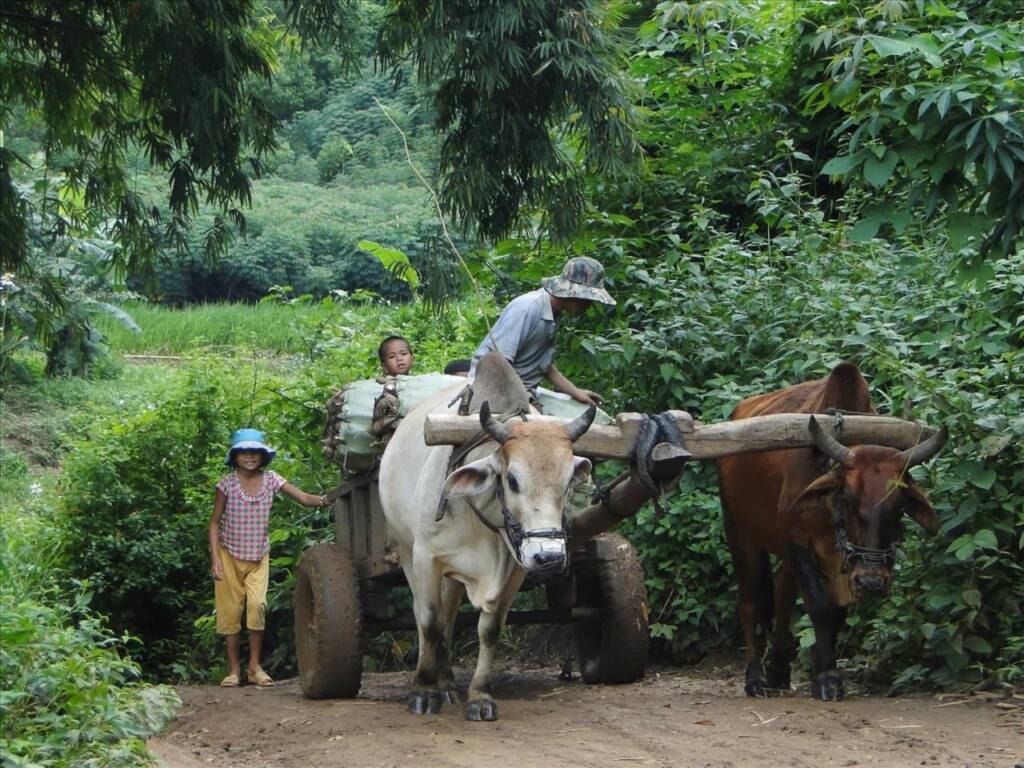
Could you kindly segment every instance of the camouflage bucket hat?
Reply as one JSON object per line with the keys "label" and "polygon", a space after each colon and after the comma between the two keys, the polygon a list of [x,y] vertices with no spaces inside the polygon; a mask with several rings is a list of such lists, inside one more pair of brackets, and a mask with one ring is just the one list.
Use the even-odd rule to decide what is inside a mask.
{"label": "camouflage bucket hat", "polygon": [[597,302],[609,305],[616,305],[615,301],[604,288],[603,267],[597,260],[587,257],[576,257],[568,260],[563,269],[561,276],[543,278],[542,287],[551,295],[562,298],[574,298]]}

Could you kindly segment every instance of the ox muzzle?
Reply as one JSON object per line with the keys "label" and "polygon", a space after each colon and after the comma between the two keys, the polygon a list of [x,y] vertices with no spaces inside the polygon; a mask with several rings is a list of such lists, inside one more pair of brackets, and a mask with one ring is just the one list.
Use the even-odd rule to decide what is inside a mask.
{"label": "ox muzzle", "polygon": [[569,561],[567,546],[567,536],[564,514],[562,528],[525,529],[511,513],[506,503],[500,481],[495,489],[501,508],[506,534],[514,555],[519,563],[530,577],[544,579],[563,575],[568,571]]}
{"label": "ox muzzle", "polygon": [[885,550],[855,545],[849,541],[846,531],[846,504],[841,494],[836,494],[832,504],[832,521],[835,533],[835,547],[842,557],[842,572],[848,574],[856,596],[874,597],[883,596],[889,592],[892,582],[892,573],[895,562],[896,544],[892,543]]}

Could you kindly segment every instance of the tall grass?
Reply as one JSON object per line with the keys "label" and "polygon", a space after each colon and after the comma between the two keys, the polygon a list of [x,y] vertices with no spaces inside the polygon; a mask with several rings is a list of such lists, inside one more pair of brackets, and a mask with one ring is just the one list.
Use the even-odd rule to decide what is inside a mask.
{"label": "tall grass", "polygon": [[179,355],[199,349],[224,352],[257,350],[285,353],[300,353],[306,351],[301,330],[306,322],[328,319],[329,309],[319,304],[302,305],[270,304],[200,304],[181,309],[130,301],[122,306],[132,317],[141,329],[141,333],[135,333],[114,318],[99,313],[96,318],[96,325],[110,345],[111,351],[127,354]]}

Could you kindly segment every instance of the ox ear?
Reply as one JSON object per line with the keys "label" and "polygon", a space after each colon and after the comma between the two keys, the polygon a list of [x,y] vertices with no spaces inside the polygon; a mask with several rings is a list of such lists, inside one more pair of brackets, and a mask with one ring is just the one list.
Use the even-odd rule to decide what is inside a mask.
{"label": "ox ear", "polygon": [[929,535],[933,535],[938,531],[940,523],[938,516],[925,494],[912,484],[908,484],[902,491],[904,500],[904,511],[924,529]]}
{"label": "ox ear", "polygon": [[446,479],[443,486],[442,493],[444,498],[452,498],[482,494],[494,488],[499,469],[496,463],[496,453],[466,465],[451,473]]}
{"label": "ox ear", "polygon": [[573,475],[570,486],[572,487],[589,481],[592,467],[592,463],[589,459],[573,456],[574,462]]}
{"label": "ox ear", "polygon": [[802,505],[816,503],[822,495],[829,493],[837,488],[839,484],[838,478],[832,474],[828,473],[819,477],[804,489],[796,499],[790,504],[790,510],[796,512]]}

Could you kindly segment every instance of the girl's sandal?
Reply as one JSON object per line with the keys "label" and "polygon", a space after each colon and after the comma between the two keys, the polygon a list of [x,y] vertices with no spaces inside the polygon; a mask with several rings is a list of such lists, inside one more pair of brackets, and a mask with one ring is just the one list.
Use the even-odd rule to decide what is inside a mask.
{"label": "girl's sandal", "polygon": [[238,687],[240,683],[239,675],[233,673],[228,675],[221,681],[220,686],[225,687]]}
{"label": "girl's sandal", "polygon": [[259,687],[270,687],[274,685],[273,679],[261,668],[256,671],[255,674],[250,674],[250,683],[251,683]]}

